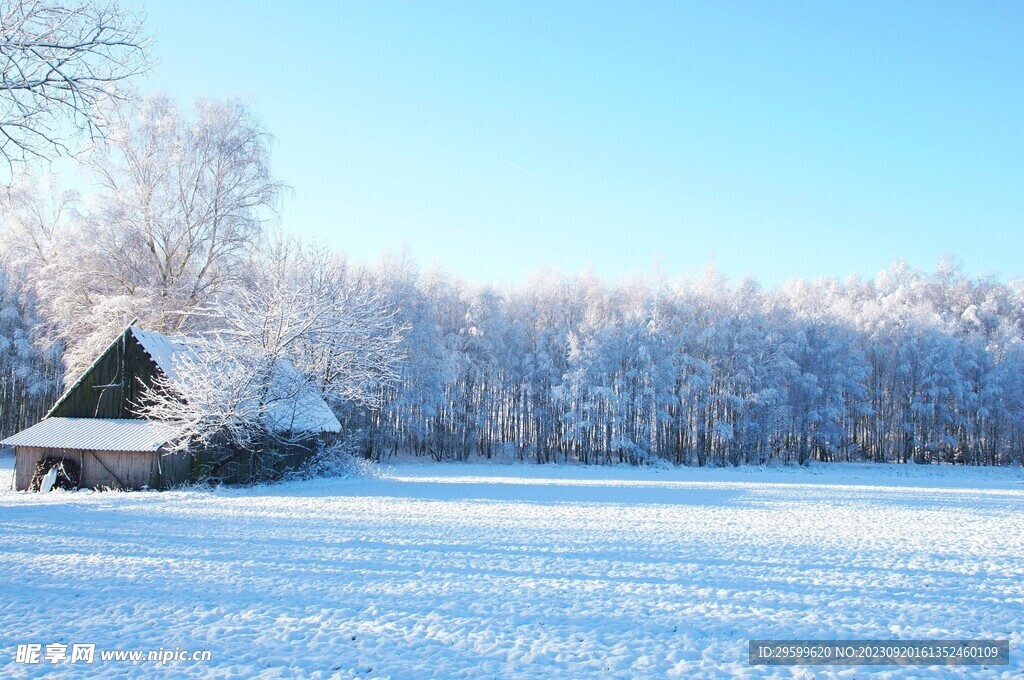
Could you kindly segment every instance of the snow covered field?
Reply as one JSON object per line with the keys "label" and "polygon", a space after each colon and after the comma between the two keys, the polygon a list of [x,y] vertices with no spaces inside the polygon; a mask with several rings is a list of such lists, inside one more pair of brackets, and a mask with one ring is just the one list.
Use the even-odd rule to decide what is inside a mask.
{"label": "snow covered field", "polygon": [[10,458],[0,464],[0,677],[82,673],[135,677],[163,670],[156,662],[22,665],[13,658],[17,643],[95,642],[98,649],[210,649],[214,661],[172,663],[176,675],[258,677],[686,677],[703,676],[865,677],[870,668],[819,667],[809,670],[748,666],[746,659],[749,638],[1010,637],[1010,667],[885,669],[875,677],[1021,677],[1024,658],[1024,478],[1020,470],[838,465],[807,470],[654,470],[607,468],[402,464],[381,479],[322,480],[246,489],[152,493],[10,493]]}

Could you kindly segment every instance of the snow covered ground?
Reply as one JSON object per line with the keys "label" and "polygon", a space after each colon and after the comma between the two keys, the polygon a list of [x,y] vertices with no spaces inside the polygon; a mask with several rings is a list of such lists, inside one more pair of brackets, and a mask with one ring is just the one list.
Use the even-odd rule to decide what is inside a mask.
{"label": "snow covered ground", "polygon": [[[838,465],[807,470],[677,470],[402,463],[381,479],[327,480],[218,491],[26,494],[10,492],[10,458],[0,465],[0,677],[72,674],[132,677],[168,670],[153,662],[17,665],[14,650],[20,643],[96,643],[98,649],[210,649],[213,662],[171,662],[176,675],[258,677],[696,677],[734,676],[833,677],[897,676],[1020,677],[1024,668],[1024,478],[1020,470]],[[750,667],[746,661],[749,638],[903,638],[1010,637],[1010,667],[889,669],[844,667],[801,669]]]}

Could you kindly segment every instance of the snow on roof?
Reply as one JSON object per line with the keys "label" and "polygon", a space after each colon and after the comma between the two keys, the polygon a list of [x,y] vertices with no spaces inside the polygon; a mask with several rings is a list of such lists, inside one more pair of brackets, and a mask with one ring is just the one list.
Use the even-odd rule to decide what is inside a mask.
{"label": "snow on roof", "polygon": [[[308,385],[297,394],[285,397],[281,394],[268,417],[268,427],[275,431],[340,432],[342,427],[333,412],[316,389]],[[173,382],[180,380],[176,368],[184,360],[195,360],[201,351],[196,344],[181,336],[170,336],[132,326],[129,330],[161,371]],[[293,383],[293,379],[299,379],[298,372],[289,361],[279,361],[278,368],[281,372],[279,383]]]}
{"label": "snow on roof", "polygon": [[[341,432],[341,426],[334,413],[317,391],[311,387],[295,395],[275,401],[273,411],[267,415],[267,425],[271,431],[282,432]],[[294,373],[296,369],[287,363],[283,363],[284,368]],[[271,398],[275,397],[272,391]]]}
{"label": "snow on roof", "polygon": [[180,336],[171,336],[152,331],[148,331],[132,326],[128,330],[138,341],[144,350],[171,381],[177,381],[178,377],[175,367],[183,358],[188,357],[194,360],[198,355],[196,346],[185,338]]}
{"label": "snow on roof", "polygon": [[160,421],[132,419],[112,419],[51,417],[0,442],[0,444],[11,446],[27,446],[51,448],[117,451],[137,451],[156,452],[162,446],[175,438],[178,430],[174,425]]}

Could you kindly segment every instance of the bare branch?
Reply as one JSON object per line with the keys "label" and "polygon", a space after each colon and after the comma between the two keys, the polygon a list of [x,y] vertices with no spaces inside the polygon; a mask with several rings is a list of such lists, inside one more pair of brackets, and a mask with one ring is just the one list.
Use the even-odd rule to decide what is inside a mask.
{"label": "bare branch", "polygon": [[102,109],[107,103],[125,98],[127,80],[148,70],[149,40],[142,36],[142,16],[121,9],[115,1],[89,0],[67,3],[56,0],[0,0],[0,154],[9,169],[33,159],[46,159],[71,153],[72,139],[84,136],[92,140],[106,135],[107,125]]}

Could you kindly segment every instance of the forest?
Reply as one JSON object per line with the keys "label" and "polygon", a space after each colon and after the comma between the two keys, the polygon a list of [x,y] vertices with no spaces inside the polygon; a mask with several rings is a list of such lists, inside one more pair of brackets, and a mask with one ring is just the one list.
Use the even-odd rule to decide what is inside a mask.
{"label": "forest", "polygon": [[[1024,291],[1019,284],[965,276],[951,260],[927,274],[897,262],[871,280],[796,280],[767,291],[752,280],[730,283],[711,266],[691,278],[605,282],[591,274],[574,276],[543,270],[517,286],[473,285],[440,271],[421,271],[410,257],[395,253],[372,263],[349,262],[343,254],[256,227],[218,259],[209,234],[176,251],[147,244],[188,241],[173,229],[159,237],[143,228],[82,213],[42,206],[32,197],[8,224],[0,307],[0,423],[6,435],[39,419],[61,390],[131,316],[150,329],[193,335],[216,329],[241,299],[298,327],[330,307],[348,329],[339,338],[341,389],[326,390],[350,437],[369,458],[405,453],[441,460],[475,457],[550,462],[716,465],[858,461],[1001,465],[1024,462],[1024,354],[1021,343]],[[180,265],[168,252],[214,253],[207,268]],[[310,336],[302,349],[284,344],[277,335],[277,352],[317,353],[317,341]],[[253,302],[251,292],[271,282],[275,291]],[[28,240],[18,223],[48,237]],[[45,230],[30,220],[57,217]],[[327,295],[309,285],[331,281]],[[266,329],[265,315],[247,326]],[[111,245],[127,258],[111,258]],[[315,365],[296,355],[297,366]],[[254,342],[270,342],[262,331]]]}
{"label": "forest", "polygon": [[[0,436],[37,422],[57,396],[127,324],[204,340],[236,375],[222,367],[194,367],[192,413],[170,400],[153,413],[196,421],[196,438],[258,421],[261,386],[251,379],[286,359],[327,398],[345,427],[347,442],[371,459],[403,454],[450,461],[480,457],[543,463],[724,465],[845,461],[1003,465],[1024,463],[1024,282],[966,275],[952,257],[926,273],[899,261],[872,278],[793,280],[766,290],[753,280],[728,281],[714,266],[677,279],[660,273],[610,283],[595,272],[574,275],[546,269],[515,285],[481,283],[418,267],[413,255],[395,252],[368,263],[293,235],[281,206],[289,188],[271,172],[271,135],[252,108],[232,98],[184,105],[164,95],[143,96],[129,84],[148,67],[148,44],[138,16],[110,4],[14,3],[4,21],[4,55],[12,66],[0,93],[0,158],[8,171],[0,192]],[[73,157],[77,169],[67,188],[47,163],[55,157]],[[321,230],[361,229],[341,216]]]}
{"label": "forest", "polygon": [[660,460],[689,465],[804,463],[810,460],[993,465],[1021,463],[1024,440],[1024,356],[1021,345],[1022,297],[1020,285],[966,277],[949,261],[929,275],[898,262],[872,280],[796,280],[769,291],[748,279],[733,286],[711,267],[698,276],[678,281],[630,281],[609,285],[592,276],[571,277],[543,271],[522,285],[508,288],[476,287],[440,274],[421,275],[399,261],[373,269],[407,329],[400,381],[388,387],[380,409],[354,413],[349,421],[365,428],[375,454],[402,449],[441,459],[484,455],[547,462],[648,463]]}

